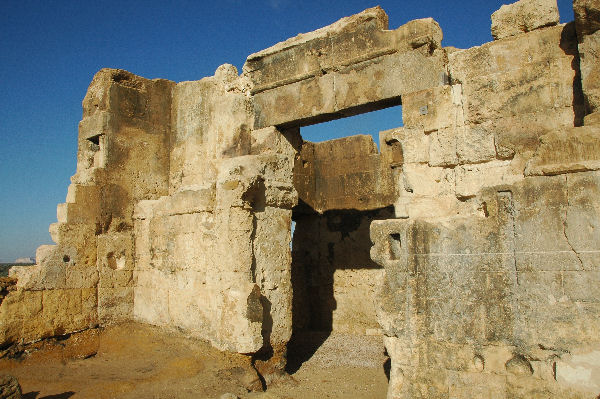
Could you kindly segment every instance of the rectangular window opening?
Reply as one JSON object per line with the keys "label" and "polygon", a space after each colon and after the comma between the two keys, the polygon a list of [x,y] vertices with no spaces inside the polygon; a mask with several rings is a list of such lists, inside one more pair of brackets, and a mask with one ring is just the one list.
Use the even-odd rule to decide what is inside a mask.
{"label": "rectangular window opening", "polygon": [[379,150],[379,132],[397,128],[403,126],[402,115],[402,105],[396,105],[391,107],[347,117],[313,125],[301,127],[300,132],[303,140],[317,143],[320,142],[362,134],[371,135]]}

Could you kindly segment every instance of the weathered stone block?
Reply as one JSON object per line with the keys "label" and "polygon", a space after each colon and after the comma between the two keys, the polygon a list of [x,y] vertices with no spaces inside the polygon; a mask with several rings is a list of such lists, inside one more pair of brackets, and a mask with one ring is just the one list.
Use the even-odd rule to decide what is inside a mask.
{"label": "weathered stone block", "polygon": [[169,300],[169,291],[165,288],[149,288],[143,285],[138,285],[134,291],[133,319],[139,321],[149,323],[155,325],[167,325],[171,323],[171,320],[168,306]]}
{"label": "weathered stone block", "polygon": [[591,114],[585,116],[584,121],[584,125],[596,125],[600,124],[600,111],[598,111]]}
{"label": "weathered stone block", "polygon": [[268,90],[320,76],[350,65],[357,64],[389,54],[408,51],[426,46],[428,52],[440,47],[442,33],[438,24],[430,18],[411,21],[395,30],[387,30],[387,15],[378,7],[374,7],[354,16],[345,18],[329,26],[307,34],[302,34],[257,53],[250,55],[244,67],[244,74],[250,78],[254,85],[251,93],[255,94]]}
{"label": "weathered stone block", "polygon": [[300,153],[300,162],[296,163],[294,172],[304,176],[302,180],[295,178],[295,184],[300,185],[300,199],[315,210],[324,211],[331,209],[355,209],[364,210],[382,208],[391,205],[394,200],[394,186],[392,171],[390,167],[378,153],[377,148],[371,136],[365,135],[359,135],[318,143],[305,142]]}
{"label": "weathered stone block", "polygon": [[600,352],[587,347],[587,350],[582,350],[564,356],[556,363],[555,370],[556,379],[559,383],[588,391],[592,397],[600,388],[600,384],[597,378],[600,373]]}
{"label": "weathered stone block", "polygon": [[522,174],[512,168],[510,162],[506,161],[492,161],[490,162],[481,164],[465,165],[458,166],[455,170],[456,172],[456,196],[460,198],[465,198],[475,196],[479,190],[485,187],[499,186],[511,184],[523,178]]}
{"label": "weathered stone block", "polygon": [[457,139],[458,131],[465,128],[461,126],[459,127],[451,127],[437,130],[430,134],[429,157],[429,165],[433,167],[444,166],[453,166],[458,164],[457,149]]}
{"label": "weathered stone block", "polygon": [[557,108],[572,107],[574,102],[572,85],[577,73],[572,69],[572,59],[562,58],[546,62],[542,62],[520,69],[511,70],[495,75],[471,79],[469,84],[463,84],[465,120],[470,123],[480,123],[490,119],[535,113],[550,112]]}
{"label": "weathered stone block", "polygon": [[[600,32],[596,31],[595,33],[583,36],[580,40],[579,47],[580,63],[582,86],[586,104],[587,112],[592,113],[600,110]],[[600,15],[600,6],[598,12]]]}
{"label": "weathered stone block", "polygon": [[256,129],[272,125],[303,125],[343,116],[348,109],[365,106],[365,110],[372,109],[374,103],[398,101],[401,95],[444,84],[445,69],[443,55],[439,50],[430,55],[417,51],[408,51],[379,57],[362,63],[349,66],[322,76],[301,81],[258,93],[254,96],[255,122]]}
{"label": "weathered stone block", "polygon": [[99,320],[104,324],[110,324],[132,319],[134,300],[134,287],[104,287],[98,286],[98,302],[97,307]]}
{"label": "weathered stone block", "polygon": [[408,163],[427,163],[429,159],[429,145],[430,135],[425,135],[423,128],[408,128],[404,127],[381,132],[379,133],[380,141],[381,154],[385,162],[393,167]]}
{"label": "weathered stone block", "polygon": [[431,196],[436,196],[453,195],[455,191],[455,175],[453,169],[440,167],[431,167],[426,164],[405,164],[402,169],[405,190],[411,192],[416,195]]}
{"label": "weathered stone block", "polygon": [[[361,54],[364,58],[364,53],[377,53],[389,51],[388,47],[392,44],[393,36],[384,31],[388,26],[388,17],[380,7],[374,7],[352,16],[341,19],[333,24],[313,32],[299,35],[249,56],[244,67],[244,73],[250,76],[255,86],[255,92],[260,91],[301,80],[321,73],[321,65],[344,64]],[[331,49],[333,41],[345,45],[348,40],[352,42],[358,40],[357,48],[344,48],[337,52]]]}
{"label": "weathered stone block", "polygon": [[492,160],[496,158],[495,136],[488,130],[480,125],[469,125],[462,128],[457,129],[456,148],[456,153],[459,163],[463,164],[474,163],[480,163]]}
{"label": "weathered stone block", "polygon": [[497,40],[512,36],[544,27],[557,25],[559,21],[559,14],[556,0],[520,0],[509,5],[504,5],[497,11],[492,14],[492,36]]}
{"label": "weathered stone block", "polygon": [[426,133],[454,126],[463,124],[462,103],[462,89],[460,85],[447,85],[407,94],[402,98],[404,127],[422,127]]}
{"label": "weathered stone block", "polygon": [[537,112],[504,117],[482,123],[476,127],[487,131],[489,135],[493,136],[496,149],[497,156],[502,159],[512,159],[516,155],[520,154],[528,158],[537,150],[540,141],[540,137],[554,130],[568,128],[572,127],[575,119],[575,114],[572,108],[566,107],[556,109],[550,113],[544,112]]}
{"label": "weathered stone block", "polygon": [[262,153],[271,152],[279,154],[283,154],[288,156],[293,157],[297,150],[301,147],[302,141],[299,130],[295,129],[280,131],[276,128],[272,126],[263,129],[253,130],[251,134],[251,154],[256,155]]}
{"label": "weathered stone block", "polygon": [[588,35],[593,33],[600,29],[600,1],[596,0],[573,0],[573,8],[575,16],[575,23],[578,35],[581,39],[583,35]]}
{"label": "weathered stone block", "polygon": [[565,173],[600,169],[600,127],[596,126],[583,126],[575,128],[556,130],[541,137],[541,142],[534,156],[527,164],[525,171],[525,175],[553,175]]}

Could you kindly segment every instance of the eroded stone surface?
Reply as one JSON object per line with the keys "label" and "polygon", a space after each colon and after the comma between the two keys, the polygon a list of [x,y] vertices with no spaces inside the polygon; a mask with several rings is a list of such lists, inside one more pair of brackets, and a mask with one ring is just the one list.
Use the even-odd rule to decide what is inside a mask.
{"label": "eroded stone surface", "polygon": [[556,25],[559,21],[559,14],[556,0],[520,0],[516,2],[508,5],[504,5],[497,11],[491,15],[492,25],[491,29],[492,35],[496,40],[516,35],[520,33],[528,32],[543,27]]}
{"label": "eroded stone surface", "polygon": [[[597,1],[574,1],[576,22],[559,26],[555,0],[523,0],[500,9],[492,18],[495,42],[464,50],[441,46],[442,31],[433,19],[415,20],[389,31],[387,17],[378,6],[249,56],[241,76],[233,65],[224,64],[210,77],[184,83],[145,79],[122,70],[104,69],[96,74],[83,101],[83,118],[79,126],[77,169],[50,232],[55,244],[38,248],[35,265],[13,269],[1,288],[0,341],[3,346],[130,320],[177,328],[222,349],[254,355],[254,365],[268,385],[285,378],[286,353],[293,333],[303,332],[381,335],[391,359],[388,398],[530,398],[535,397],[596,398],[598,394],[600,243],[600,176]],[[319,143],[304,142],[300,134],[301,126],[401,104],[404,125],[379,133],[379,148],[367,134]]]}

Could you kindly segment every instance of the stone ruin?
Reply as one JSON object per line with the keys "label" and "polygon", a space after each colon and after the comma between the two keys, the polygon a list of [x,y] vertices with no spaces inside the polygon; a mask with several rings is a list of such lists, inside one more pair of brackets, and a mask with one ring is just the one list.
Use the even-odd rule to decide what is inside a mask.
{"label": "stone ruin", "polygon": [[[493,42],[465,50],[441,46],[442,30],[433,19],[413,20],[391,31],[384,10],[375,7],[311,33],[302,34],[248,57],[240,76],[233,65],[221,65],[213,76],[190,82],[141,78],[123,70],[104,69],[96,74],[83,101],[83,118],[79,126],[77,169],[50,232],[56,245],[39,247],[36,266],[11,269],[17,285],[5,291],[0,308],[0,342],[5,346],[130,320],[179,329],[224,350],[251,354],[267,383],[285,368],[286,345],[294,331],[323,330],[382,335],[391,363],[388,398],[596,398],[600,392],[600,4],[599,0],[574,0],[575,22],[560,25],[556,0],[521,0],[492,14]],[[380,152],[369,134],[312,144],[302,139],[299,127],[402,104],[403,126],[380,133]],[[292,247],[291,220],[296,222]]]}

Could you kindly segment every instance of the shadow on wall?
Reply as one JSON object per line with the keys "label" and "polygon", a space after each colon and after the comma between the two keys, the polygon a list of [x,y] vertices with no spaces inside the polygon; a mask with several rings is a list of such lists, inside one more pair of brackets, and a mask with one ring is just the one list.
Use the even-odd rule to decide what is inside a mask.
{"label": "shadow on wall", "polygon": [[68,391],[63,393],[38,397],[38,396],[40,392],[38,391],[33,391],[22,395],[22,399],[67,399],[76,394],[72,391]]}
{"label": "shadow on wall", "polygon": [[333,331],[363,335],[369,329],[378,329],[374,307],[373,297],[376,275],[382,269],[370,259],[371,242],[369,230],[372,220],[387,219],[393,217],[393,207],[389,207],[370,211],[346,210],[331,210],[320,214],[301,201],[299,205],[294,208],[293,215],[295,226],[292,249],[293,318],[292,324],[293,334],[288,346],[288,372],[293,373],[314,354]]}

